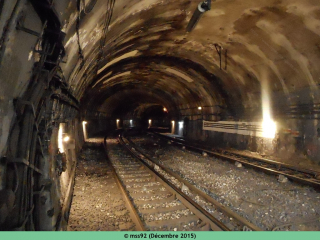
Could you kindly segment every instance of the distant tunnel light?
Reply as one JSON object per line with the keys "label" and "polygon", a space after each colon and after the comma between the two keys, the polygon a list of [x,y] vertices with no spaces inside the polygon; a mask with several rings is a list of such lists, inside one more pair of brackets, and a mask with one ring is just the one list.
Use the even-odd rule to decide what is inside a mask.
{"label": "distant tunnel light", "polygon": [[175,130],[175,121],[171,121],[172,127],[172,129],[171,133],[174,134]]}
{"label": "distant tunnel light", "polygon": [[130,119],[130,127],[133,127],[133,121],[134,120]]}
{"label": "distant tunnel light", "polygon": [[83,121],[82,124],[84,137],[84,141],[86,141],[87,137],[87,132],[86,127],[87,121]]}
{"label": "distant tunnel light", "polygon": [[184,124],[183,120],[182,122],[181,120],[179,123],[179,129],[182,129]]}
{"label": "distant tunnel light", "polygon": [[167,112],[167,108],[165,106],[163,109],[164,112]]}
{"label": "distant tunnel light", "polygon": [[199,105],[198,110],[202,110],[202,107],[200,106]]}
{"label": "distant tunnel light", "polygon": [[152,125],[152,119],[149,119],[148,121],[149,127],[148,125],[149,129]]}
{"label": "distant tunnel light", "polygon": [[116,122],[119,123],[120,119],[117,119]]}
{"label": "distant tunnel light", "polygon": [[277,128],[276,126],[276,122],[274,122],[274,121],[270,119],[267,119],[262,122],[263,132],[263,137],[268,138],[269,138],[273,139],[275,136]]}

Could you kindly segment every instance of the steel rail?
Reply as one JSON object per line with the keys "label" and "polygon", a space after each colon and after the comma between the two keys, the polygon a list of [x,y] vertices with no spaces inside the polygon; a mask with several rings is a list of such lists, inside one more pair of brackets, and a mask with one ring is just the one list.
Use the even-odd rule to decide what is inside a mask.
{"label": "steel rail", "polygon": [[220,221],[214,217],[202,207],[177,187],[169,181],[156,171],[154,170],[154,166],[151,166],[146,163],[141,158],[141,156],[134,151],[128,146],[125,143],[121,135],[119,138],[120,143],[124,146],[131,155],[137,159],[153,173],[160,180],[172,189],[177,198],[188,208],[192,211],[201,219],[205,222],[208,223],[213,231],[231,231],[227,226]]}
{"label": "steel rail", "polygon": [[173,176],[179,181],[181,182],[194,192],[196,193],[214,205],[217,209],[230,217],[234,218],[234,219],[244,227],[245,226],[250,229],[254,231],[262,231],[262,229],[261,229],[244,218],[237,214],[214,199],[204,192],[199,189],[189,182],[162,164],[156,162],[151,158],[144,153],[141,149],[129,139],[127,140],[133,145],[134,145],[135,150],[137,151],[146,158],[153,163],[169,174]]}
{"label": "steel rail", "polygon": [[217,150],[207,149],[202,146],[200,147],[195,144],[191,144],[184,140],[168,136],[163,135],[158,133],[152,132],[154,134],[159,137],[167,139],[178,145],[184,146],[189,149],[199,152],[205,152],[210,155],[224,160],[235,162],[239,162],[244,165],[254,168],[269,174],[276,175],[282,175],[287,177],[287,178],[300,183],[309,185],[318,189],[320,188],[320,172],[308,169],[298,167],[293,165],[287,164],[264,158],[249,156],[233,152],[234,151],[225,150],[221,149]]}
{"label": "steel rail", "polygon": [[[124,185],[121,181],[119,176],[116,171],[113,165],[109,159],[109,162],[112,172],[115,177],[116,182],[122,194],[126,206],[129,211],[131,218],[135,225],[136,230],[139,231],[146,231],[146,229],[143,223],[140,218],[138,213],[131,200],[130,201],[130,197],[127,192]],[[104,148],[107,158],[108,156],[106,140],[106,137],[104,140]]]}

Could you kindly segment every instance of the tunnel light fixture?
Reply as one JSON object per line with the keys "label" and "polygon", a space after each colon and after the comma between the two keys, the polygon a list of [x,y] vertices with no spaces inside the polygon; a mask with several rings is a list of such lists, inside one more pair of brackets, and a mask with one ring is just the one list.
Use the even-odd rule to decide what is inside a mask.
{"label": "tunnel light fixture", "polygon": [[202,107],[200,106],[199,105],[198,110],[202,110]]}
{"label": "tunnel light fixture", "polygon": [[87,135],[86,124],[87,126],[87,121],[83,121],[82,124],[84,141],[86,141],[88,136]]}
{"label": "tunnel light fixture", "polygon": [[117,119],[116,122],[119,123],[120,121],[120,119]]}
{"label": "tunnel light fixture", "polygon": [[58,144],[59,152],[61,153],[65,152],[63,141],[63,137],[64,133],[65,125],[64,123],[60,123],[59,125],[58,136]]}
{"label": "tunnel light fixture", "polygon": [[164,112],[167,112],[167,108],[165,106],[163,109]]}
{"label": "tunnel light fixture", "polygon": [[181,120],[179,123],[179,129],[182,129],[184,124],[183,120],[182,122]]}
{"label": "tunnel light fixture", "polygon": [[171,133],[174,134],[175,132],[175,122],[173,119],[171,122],[172,124]]}
{"label": "tunnel light fixture", "polygon": [[200,2],[197,7],[197,8],[194,12],[190,20],[186,29],[187,32],[191,32],[194,29],[204,12],[209,11],[211,8],[211,0],[207,0],[207,1]]}
{"label": "tunnel light fixture", "polygon": [[262,136],[265,138],[273,139],[274,138],[276,134],[277,128],[275,121],[273,121],[272,116],[272,110],[271,97],[272,95],[270,91],[270,81],[267,74],[268,74],[267,70],[262,71],[261,83],[261,87],[262,107],[263,120],[262,123]]}
{"label": "tunnel light fixture", "polygon": [[263,137],[266,138],[268,138],[273,139],[275,136],[277,128],[276,123],[276,122],[271,119],[267,119],[262,122],[263,133]]}
{"label": "tunnel light fixture", "polygon": [[65,136],[63,139],[64,142],[69,142],[70,138],[69,136]]}

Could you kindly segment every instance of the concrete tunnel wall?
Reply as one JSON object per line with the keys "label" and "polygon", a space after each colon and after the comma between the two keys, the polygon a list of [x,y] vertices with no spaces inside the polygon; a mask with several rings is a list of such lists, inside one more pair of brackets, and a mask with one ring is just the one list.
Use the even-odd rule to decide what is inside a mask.
{"label": "concrete tunnel wall", "polygon": [[[278,0],[216,1],[212,3],[212,9],[203,15],[195,29],[189,34],[185,30],[198,1],[148,1],[144,0],[126,1],[116,1],[110,23],[106,25],[106,11],[113,6],[111,1],[85,1],[86,6],[81,5],[77,8],[77,0],[69,1],[56,0],[51,7],[60,23],[61,30],[66,33],[63,43],[66,53],[59,65],[70,90],[80,102],[82,119],[90,121],[90,115],[86,112],[101,112],[106,115],[106,119],[119,118],[123,119],[128,115],[133,115],[136,109],[146,104],[158,104],[167,107],[173,121],[182,121],[187,117],[190,121],[185,137],[215,145],[227,146],[256,151],[272,153],[275,151],[282,156],[289,158],[295,154],[318,163],[320,154],[319,141],[319,86],[320,74],[318,68],[320,57],[320,7],[318,1]],[[26,94],[26,89],[32,78],[32,70],[39,58],[38,54],[34,49],[37,43],[37,37],[16,28],[18,20],[26,27],[41,34],[43,25],[41,11],[35,11],[38,1],[11,1],[5,0],[1,9],[1,60],[0,73],[1,78],[0,99],[0,154],[5,157],[7,149],[7,140],[18,114],[14,109],[14,100]],[[206,120],[262,121],[262,95],[264,91],[269,96],[273,118],[277,121],[279,135],[269,148],[261,139],[207,131],[203,131],[199,113],[196,107],[203,106],[202,117]],[[100,120],[99,131],[107,125],[107,121]],[[218,52],[221,48],[221,66]],[[93,9],[89,6],[94,3]]]}

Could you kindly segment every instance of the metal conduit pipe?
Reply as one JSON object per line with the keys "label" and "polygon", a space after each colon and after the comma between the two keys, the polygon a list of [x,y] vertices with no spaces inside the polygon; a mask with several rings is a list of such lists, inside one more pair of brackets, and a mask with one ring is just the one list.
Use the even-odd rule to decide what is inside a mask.
{"label": "metal conduit pipe", "polygon": [[206,1],[199,3],[189,22],[186,30],[187,32],[191,32],[193,30],[200,19],[203,13],[210,10],[211,8],[211,0],[207,0],[209,1]]}

